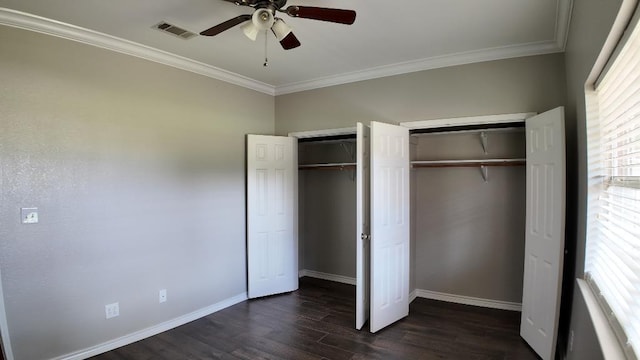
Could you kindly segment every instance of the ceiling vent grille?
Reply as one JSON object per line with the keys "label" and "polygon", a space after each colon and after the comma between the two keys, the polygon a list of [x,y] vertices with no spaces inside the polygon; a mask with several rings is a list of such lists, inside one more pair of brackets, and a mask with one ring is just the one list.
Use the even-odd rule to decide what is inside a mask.
{"label": "ceiling vent grille", "polygon": [[194,33],[174,25],[173,25],[163,21],[153,26],[153,28],[165,32],[183,39],[189,39],[197,35]]}

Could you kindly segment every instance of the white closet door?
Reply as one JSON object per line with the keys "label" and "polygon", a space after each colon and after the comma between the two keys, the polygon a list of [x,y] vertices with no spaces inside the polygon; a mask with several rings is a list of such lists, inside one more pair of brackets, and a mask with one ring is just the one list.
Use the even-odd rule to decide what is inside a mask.
{"label": "white closet door", "polygon": [[297,139],[290,137],[247,135],[247,213],[248,294],[249,298],[259,297],[296,290],[298,286],[297,196]]}
{"label": "white closet door", "polygon": [[370,331],[375,332],[408,315],[409,309],[409,260],[410,237],[409,226],[410,206],[409,191],[410,185],[409,134],[407,128],[380,123],[371,122],[371,276],[371,296]]}
{"label": "white closet door", "polygon": [[555,352],[563,267],[565,211],[565,153],[564,108],[560,107],[526,120],[527,171],[526,178],[526,228],[525,261],[521,326],[521,335],[538,354],[544,360],[554,359]]}
{"label": "white closet door", "polygon": [[357,127],[356,185],[357,187],[356,206],[357,210],[356,228],[356,248],[357,252],[356,265],[356,329],[360,330],[369,318],[370,306],[370,197],[370,128],[358,122]]}

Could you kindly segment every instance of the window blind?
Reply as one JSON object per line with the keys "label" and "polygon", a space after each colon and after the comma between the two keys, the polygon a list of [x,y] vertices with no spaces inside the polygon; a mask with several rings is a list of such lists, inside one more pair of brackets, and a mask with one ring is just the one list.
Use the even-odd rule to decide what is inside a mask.
{"label": "window blind", "polygon": [[585,271],[587,280],[597,294],[628,357],[636,360],[640,352],[640,33],[640,27],[635,26],[627,31],[626,38],[619,46],[609,66],[597,85],[591,99],[588,111],[593,115],[588,117],[587,128],[589,186],[587,244],[585,263]]}

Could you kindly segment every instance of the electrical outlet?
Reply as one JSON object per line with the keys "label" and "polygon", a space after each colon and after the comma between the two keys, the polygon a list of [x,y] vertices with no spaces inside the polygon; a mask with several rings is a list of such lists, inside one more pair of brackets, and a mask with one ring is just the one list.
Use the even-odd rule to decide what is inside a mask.
{"label": "electrical outlet", "polygon": [[167,301],[167,290],[165,289],[163,289],[159,291],[159,303],[163,303]]}
{"label": "electrical outlet", "polygon": [[106,305],[105,306],[105,311],[106,319],[108,319],[119,316],[119,304],[118,302]]}
{"label": "electrical outlet", "polygon": [[569,352],[571,352],[573,351],[574,335],[574,331],[572,330],[571,329],[568,344],[568,348]]}
{"label": "electrical outlet", "polygon": [[21,208],[21,215],[22,223],[25,224],[34,224],[38,223],[38,208]]}

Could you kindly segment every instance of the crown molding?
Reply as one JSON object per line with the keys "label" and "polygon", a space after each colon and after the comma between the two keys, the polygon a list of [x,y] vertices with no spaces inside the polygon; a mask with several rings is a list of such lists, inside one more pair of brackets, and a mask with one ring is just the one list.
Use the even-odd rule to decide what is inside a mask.
{"label": "crown molding", "polygon": [[86,44],[136,57],[188,71],[226,82],[270,95],[275,95],[275,87],[271,85],[222,69],[200,62],[134,42],[88,29],[31,14],[0,7],[0,24],[50,35]]}
{"label": "crown molding", "polygon": [[281,95],[361,81],[414,72],[487,61],[502,60],[504,59],[564,52],[568,35],[573,5],[573,0],[557,0],[556,18],[554,39],[549,41],[494,48],[453,54],[388,65],[332,76],[278,86],[275,90],[275,95]]}
{"label": "crown molding", "polygon": [[564,52],[566,45],[568,37],[572,13],[573,7],[573,0],[558,0],[555,33],[555,39],[557,47],[560,51]]}
{"label": "crown molding", "polygon": [[562,50],[558,48],[555,41],[542,42],[480,50],[460,53],[381,66],[353,72],[284,85],[276,87],[275,95],[281,95],[326,87],[391,76],[421,71],[488,61],[561,52]]}
{"label": "crown molding", "polygon": [[0,24],[42,33],[67,39],[174,67],[274,96],[281,95],[361,81],[434,69],[497,60],[554,53],[564,51],[568,34],[573,4],[573,0],[558,0],[556,14],[555,35],[554,40],[465,52],[387,65],[346,73],[276,86],[264,83],[251,78],[184,57],[120,38],[88,29],[31,14],[0,7]]}

